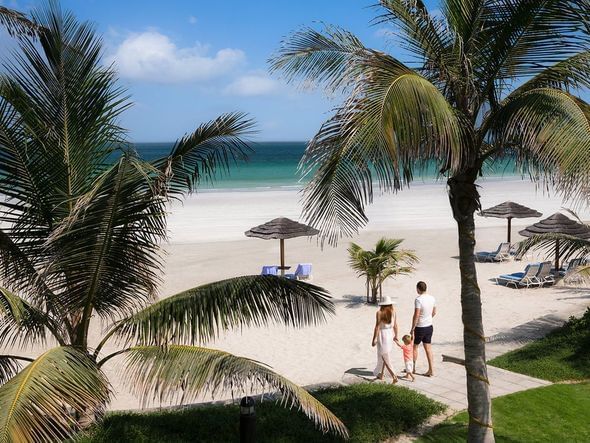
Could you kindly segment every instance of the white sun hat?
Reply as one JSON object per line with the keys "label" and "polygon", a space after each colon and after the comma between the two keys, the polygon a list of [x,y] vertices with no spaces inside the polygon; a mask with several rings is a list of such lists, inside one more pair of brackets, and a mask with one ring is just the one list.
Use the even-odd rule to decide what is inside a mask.
{"label": "white sun hat", "polygon": [[383,306],[394,305],[397,303],[395,301],[390,298],[392,297],[386,296],[385,296],[382,301],[378,303],[379,306]]}

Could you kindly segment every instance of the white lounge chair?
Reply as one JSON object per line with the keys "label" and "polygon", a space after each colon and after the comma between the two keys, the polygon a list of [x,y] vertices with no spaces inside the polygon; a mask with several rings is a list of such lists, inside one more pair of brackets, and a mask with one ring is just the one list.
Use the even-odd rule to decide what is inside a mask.
{"label": "white lounge chair", "polygon": [[535,282],[534,285],[541,287],[547,284],[554,284],[555,280],[553,274],[551,273],[552,267],[552,262],[548,261],[542,263],[537,274],[534,278]]}
{"label": "white lounge chair", "polygon": [[501,275],[495,279],[497,284],[503,284],[507,286],[513,286],[514,288],[523,287],[528,287],[538,285],[538,281],[536,277],[540,269],[541,265],[540,263],[534,263],[526,266],[524,272],[518,272],[510,274],[505,274]]}
{"label": "white lounge chair", "polygon": [[508,260],[510,257],[510,243],[504,242],[499,245],[496,251],[492,252],[478,252],[474,255],[477,261],[487,261],[492,262]]}

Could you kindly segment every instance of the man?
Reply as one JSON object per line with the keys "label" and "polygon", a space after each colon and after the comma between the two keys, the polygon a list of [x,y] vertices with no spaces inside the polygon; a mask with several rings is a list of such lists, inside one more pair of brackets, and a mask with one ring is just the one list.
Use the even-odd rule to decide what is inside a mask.
{"label": "man", "polygon": [[416,286],[416,290],[418,294],[415,300],[415,307],[410,334],[413,338],[414,343],[413,354],[413,371],[416,372],[416,363],[418,355],[418,344],[423,343],[428,363],[428,371],[422,375],[430,377],[434,375],[433,368],[433,360],[431,342],[433,331],[433,318],[436,314],[436,303],[434,297],[426,293],[427,287],[426,282],[419,281]]}

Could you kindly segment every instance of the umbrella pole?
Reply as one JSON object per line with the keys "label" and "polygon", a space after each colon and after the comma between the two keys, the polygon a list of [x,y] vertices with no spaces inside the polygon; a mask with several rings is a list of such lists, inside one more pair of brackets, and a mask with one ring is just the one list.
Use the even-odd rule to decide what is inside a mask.
{"label": "umbrella pole", "polygon": [[559,262],[560,254],[559,245],[559,240],[556,240],[555,259],[555,269],[557,274],[559,271]]}
{"label": "umbrella pole", "polygon": [[508,221],[507,236],[507,242],[510,243],[511,241],[511,222],[512,218],[510,217],[508,217]]}
{"label": "umbrella pole", "polygon": [[281,276],[284,276],[285,271],[284,266],[285,268],[284,249],[284,239],[280,239],[280,252],[281,272]]}

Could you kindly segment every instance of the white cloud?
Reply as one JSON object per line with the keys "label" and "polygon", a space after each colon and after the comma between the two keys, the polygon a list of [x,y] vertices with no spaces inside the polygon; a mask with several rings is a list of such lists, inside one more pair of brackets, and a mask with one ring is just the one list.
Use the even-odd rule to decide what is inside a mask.
{"label": "white cloud", "polygon": [[198,43],[193,47],[179,48],[171,41],[169,37],[156,31],[149,31],[137,34],[131,34],[117,47],[110,59],[115,65],[120,75],[127,78],[163,83],[175,83],[200,81],[210,79],[228,72],[245,60],[245,53],[238,49],[225,48],[218,51],[213,55],[207,55],[208,47]]}
{"label": "white cloud", "polygon": [[193,16],[189,16],[188,21],[191,25],[193,25],[197,23],[197,18]]}
{"label": "white cloud", "polygon": [[249,75],[245,75],[238,78],[231,83],[224,89],[224,93],[229,95],[250,96],[270,95],[279,89],[279,83],[268,76],[264,74],[251,74]]}

